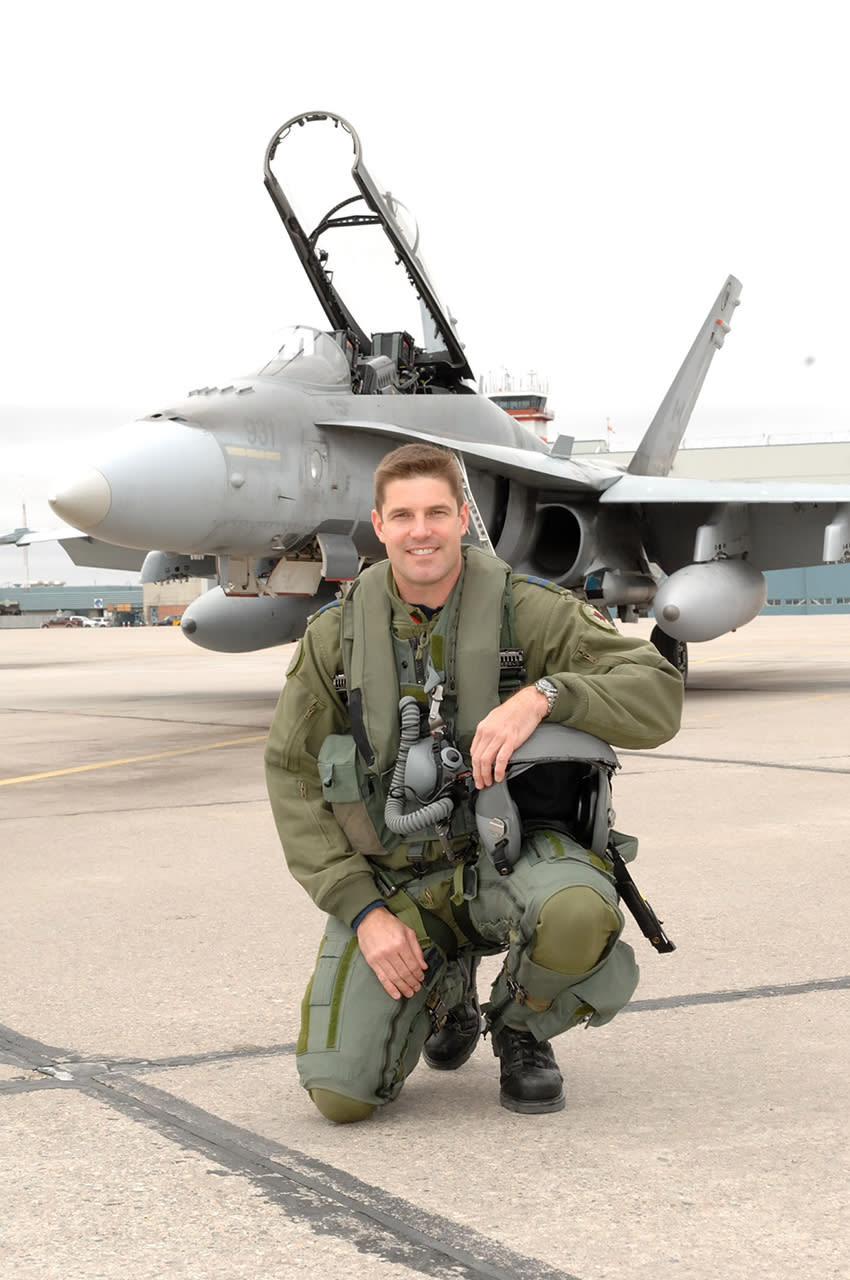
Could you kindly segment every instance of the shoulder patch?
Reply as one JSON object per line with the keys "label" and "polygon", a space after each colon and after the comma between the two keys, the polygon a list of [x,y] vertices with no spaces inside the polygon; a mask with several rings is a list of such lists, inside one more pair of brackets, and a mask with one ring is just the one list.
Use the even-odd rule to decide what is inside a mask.
{"label": "shoulder patch", "polygon": [[619,634],[617,628],[613,622],[605,616],[602,612],[589,602],[583,602],[580,607],[580,611],[585,621],[594,627]]}

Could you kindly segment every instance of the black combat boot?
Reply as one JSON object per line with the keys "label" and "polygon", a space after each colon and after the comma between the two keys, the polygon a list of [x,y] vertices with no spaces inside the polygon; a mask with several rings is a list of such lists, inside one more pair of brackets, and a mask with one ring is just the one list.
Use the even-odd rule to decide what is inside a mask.
{"label": "black combat boot", "polygon": [[539,1113],[559,1111],[565,1107],[562,1077],[549,1042],[536,1040],[533,1035],[504,1026],[492,1038],[494,1054],[500,1059],[500,1103],[504,1108],[521,1113]]}
{"label": "black combat boot", "polygon": [[442,1027],[430,1035],[423,1046],[423,1056],[426,1064],[433,1069],[447,1071],[456,1069],[463,1065],[473,1053],[481,1034],[482,1022],[475,981],[479,961],[477,958],[468,962],[468,970],[463,1001],[452,1009]]}

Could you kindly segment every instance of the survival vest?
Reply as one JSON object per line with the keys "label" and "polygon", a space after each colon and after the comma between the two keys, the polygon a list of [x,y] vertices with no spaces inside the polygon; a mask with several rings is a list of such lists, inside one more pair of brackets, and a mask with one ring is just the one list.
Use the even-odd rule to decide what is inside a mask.
{"label": "survival vest", "polygon": [[[427,705],[424,687],[429,671],[443,672],[444,697],[440,711],[466,761],[477,724],[492,709],[523,684],[525,677],[521,650],[517,649],[510,565],[475,547],[464,546],[462,573],[435,621],[410,641],[394,636],[391,567],[383,562],[366,569],[353,584],[340,609],[342,663],[351,727],[350,735],[329,735],[318,754],[324,796],[353,847],[368,857],[385,857],[394,851],[393,864],[417,860],[423,847],[436,842],[436,830],[426,827],[416,843],[405,844],[385,827],[384,814],[388,787],[399,749],[399,698],[407,692]],[[471,807],[460,795],[451,820],[452,839],[459,848],[468,844],[476,825]]]}

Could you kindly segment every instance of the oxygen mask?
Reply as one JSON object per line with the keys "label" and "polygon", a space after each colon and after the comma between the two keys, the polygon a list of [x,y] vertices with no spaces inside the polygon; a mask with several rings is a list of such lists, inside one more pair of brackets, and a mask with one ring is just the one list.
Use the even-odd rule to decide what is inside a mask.
{"label": "oxygen mask", "polygon": [[421,737],[422,719],[419,702],[411,696],[405,696],[399,704],[401,725],[398,757],[396,762],[385,808],[385,821],[390,831],[406,836],[434,825],[439,830],[448,820],[454,808],[453,790],[468,770],[461,753],[448,738],[443,726]]}
{"label": "oxygen mask", "polygon": [[409,747],[405,764],[403,784],[407,799],[423,805],[439,798],[454,785],[464,765],[463,757],[456,747],[448,743],[441,732],[416,741]]}

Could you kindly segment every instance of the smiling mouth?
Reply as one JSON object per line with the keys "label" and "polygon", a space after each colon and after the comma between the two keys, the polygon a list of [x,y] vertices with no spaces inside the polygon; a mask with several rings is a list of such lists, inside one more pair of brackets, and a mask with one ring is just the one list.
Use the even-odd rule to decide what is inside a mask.
{"label": "smiling mouth", "polygon": [[407,553],[416,556],[427,556],[435,553],[439,549],[430,547],[428,548],[409,548]]}

